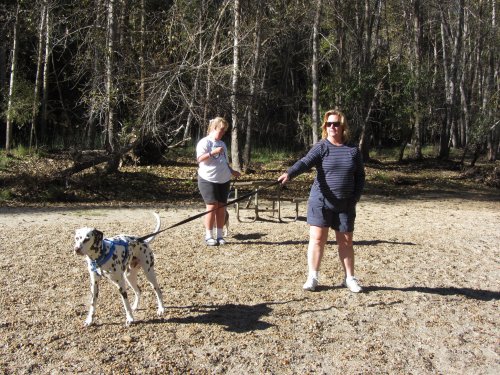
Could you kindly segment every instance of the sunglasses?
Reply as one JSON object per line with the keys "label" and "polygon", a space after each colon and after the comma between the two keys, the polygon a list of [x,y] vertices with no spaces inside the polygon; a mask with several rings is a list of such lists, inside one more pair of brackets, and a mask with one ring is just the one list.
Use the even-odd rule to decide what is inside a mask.
{"label": "sunglasses", "polygon": [[326,127],[338,127],[342,124],[338,121],[336,122],[328,122],[326,123]]}

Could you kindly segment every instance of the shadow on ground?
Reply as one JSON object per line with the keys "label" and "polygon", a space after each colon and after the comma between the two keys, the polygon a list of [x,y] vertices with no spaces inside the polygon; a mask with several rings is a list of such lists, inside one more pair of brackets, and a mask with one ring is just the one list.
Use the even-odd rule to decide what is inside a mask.
{"label": "shadow on ground", "polygon": [[455,295],[482,301],[500,300],[500,292],[486,290],[467,288],[445,287],[422,287],[418,286],[398,288],[387,286],[365,286],[363,290],[367,293],[382,291],[393,291],[414,292],[439,295],[444,296],[451,296]]}

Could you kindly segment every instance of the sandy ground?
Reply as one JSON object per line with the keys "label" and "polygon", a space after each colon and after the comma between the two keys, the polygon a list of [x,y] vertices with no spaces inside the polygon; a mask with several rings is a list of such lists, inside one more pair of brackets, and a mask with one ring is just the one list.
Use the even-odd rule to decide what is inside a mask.
{"label": "sandy ground", "polygon": [[[89,300],[89,278],[84,260],[72,253],[74,228],[93,225],[108,235],[123,233],[146,235],[155,227],[150,208],[80,208],[76,207],[26,208],[0,208],[0,252],[2,256],[0,286],[0,371],[7,374],[152,373],[308,374],[374,373],[439,374],[500,374],[499,318],[500,276],[500,202],[494,200],[423,198],[400,200],[373,196],[364,198],[359,205],[355,241],[357,274],[365,288],[365,293],[354,294],[339,286],[342,275],[334,242],[329,244],[322,268],[321,286],[317,292],[301,291],[306,275],[306,254],[308,227],[304,220],[305,206],[301,206],[301,217],[298,222],[279,223],[270,216],[254,223],[238,223],[231,209],[231,230],[227,245],[212,249],[202,245],[203,227],[199,219],[160,234],[153,244],[156,257],[156,271],[165,296],[166,312],[162,318],[157,318],[154,294],[141,277],[144,294],[134,325],[126,328],[124,312],[116,289],[106,280],[102,281],[94,327],[83,328]],[[165,227],[200,212],[201,206],[169,207],[163,204],[158,207]]]}

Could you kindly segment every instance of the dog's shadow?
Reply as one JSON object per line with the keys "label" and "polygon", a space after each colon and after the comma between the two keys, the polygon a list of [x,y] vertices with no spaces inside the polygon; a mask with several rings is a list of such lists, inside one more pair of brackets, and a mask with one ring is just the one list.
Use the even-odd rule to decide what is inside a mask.
{"label": "dog's shadow", "polygon": [[155,319],[141,322],[146,324],[161,323],[192,324],[215,324],[223,326],[225,331],[238,333],[242,333],[260,330],[264,330],[274,326],[273,324],[263,321],[262,318],[271,314],[273,310],[269,305],[285,304],[293,301],[275,302],[262,303],[254,305],[236,304],[229,304],[210,306],[169,307],[166,309],[188,309],[192,315],[183,317],[164,319]]}
{"label": "dog's shadow", "polygon": [[168,319],[166,322],[182,324],[191,324],[195,323],[202,324],[217,324],[225,327],[224,330],[231,332],[240,333],[258,330],[264,330],[274,325],[261,320],[261,318],[269,315],[273,311],[266,302],[256,305],[230,304],[212,307],[208,306],[193,307],[190,312],[199,313],[199,315]]}

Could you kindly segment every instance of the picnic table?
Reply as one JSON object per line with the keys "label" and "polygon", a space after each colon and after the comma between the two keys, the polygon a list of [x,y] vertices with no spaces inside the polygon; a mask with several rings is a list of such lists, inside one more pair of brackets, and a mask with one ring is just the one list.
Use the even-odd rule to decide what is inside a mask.
{"label": "picnic table", "polygon": [[235,198],[236,200],[243,189],[247,193],[252,191],[256,192],[251,196],[250,196],[246,202],[242,201],[235,203],[236,218],[239,222],[243,222],[240,216],[240,211],[245,210],[249,210],[254,211],[254,215],[249,222],[254,222],[262,218],[259,214],[263,212],[270,212],[274,218],[276,214],[279,222],[285,222],[282,217],[282,202],[289,202],[295,205],[295,216],[292,221],[296,221],[299,216],[299,204],[308,200],[305,198],[283,198],[281,195],[281,185],[276,190],[276,194],[266,201],[271,201],[272,205],[271,207],[264,206],[263,199],[259,199],[259,190],[270,183],[269,181],[236,181],[234,185]]}

